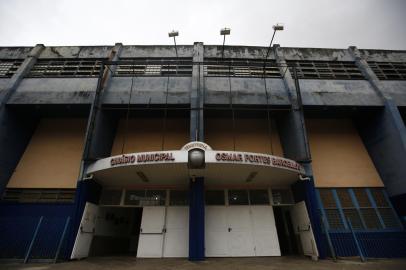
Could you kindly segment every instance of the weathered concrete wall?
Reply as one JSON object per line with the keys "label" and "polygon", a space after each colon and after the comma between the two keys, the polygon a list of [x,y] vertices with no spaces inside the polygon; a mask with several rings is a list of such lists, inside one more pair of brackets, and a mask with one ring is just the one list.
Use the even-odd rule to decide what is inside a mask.
{"label": "weathered concrete wall", "polygon": [[34,47],[0,47],[0,59],[23,59],[27,57],[33,48]]}
{"label": "weathered concrete wall", "polygon": [[46,47],[39,57],[40,59],[53,58],[107,58],[112,47],[113,46],[57,46],[53,47]]}
{"label": "weathered concrete wall", "polygon": [[[176,58],[175,47],[173,46],[154,45],[148,46],[136,46],[130,45],[128,46],[123,46],[123,49],[121,53],[120,58],[133,57],[142,58],[165,57],[172,57]],[[186,46],[188,45],[178,45],[177,48],[178,53],[178,57],[193,57],[193,45]]]}
{"label": "weathered concrete wall", "polygon": [[377,50],[359,49],[362,56],[366,61],[388,62],[406,62],[406,51],[397,51],[381,50]]}
{"label": "weathered concrete wall", "polygon": [[5,93],[5,91],[7,87],[10,80],[9,78],[0,78],[0,99],[1,101]]}
{"label": "weathered concrete wall", "polygon": [[12,95],[8,103],[11,104],[88,104],[92,102],[97,83],[98,78],[24,78],[19,87]]}
{"label": "weathered concrete wall", "polygon": [[[170,77],[168,82],[168,77],[134,77],[131,98],[131,104],[165,104],[166,100],[166,94],[168,88],[168,103],[173,104],[186,104],[190,102],[190,92],[192,81],[192,77]],[[110,86],[105,93],[103,102],[106,104],[127,104],[130,95],[132,79],[131,77],[113,77]]]}
{"label": "weathered concrete wall", "polygon": [[[234,58],[239,59],[237,58],[255,59],[262,60],[266,55],[268,47],[251,46],[224,46],[224,58]],[[218,58],[222,58],[222,53],[223,47],[218,45],[204,45],[204,57],[212,58],[210,57]],[[268,59],[275,59],[272,53],[268,55]]]}
{"label": "weathered concrete wall", "polygon": [[307,79],[303,80],[300,80],[300,85],[303,105],[329,105],[334,106],[338,105],[359,106],[382,106],[383,102],[376,93],[367,81],[363,80],[324,80]]}
{"label": "weathered concrete wall", "polygon": [[[255,105],[253,104],[267,105],[264,79],[258,78],[231,78],[231,80],[227,77],[206,77],[204,80],[205,90],[205,104],[230,104],[230,80],[231,82],[231,88],[232,104],[240,104]],[[290,101],[284,86],[282,79],[266,79],[266,90],[268,93],[268,105],[290,105]]]}
{"label": "weathered concrete wall", "polygon": [[352,57],[346,49],[330,49],[322,48],[324,49],[316,48],[293,48],[281,47],[282,53],[283,51],[284,56],[287,61],[292,60],[306,60],[329,61],[353,61]]}
{"label": "weathered concrete wall", "polygon": [[397,106],[406,106],[406,81],[392,81],[388,80],[386,81],[381,81],[381,85],[382,84],[384,88],[383,87],[382,91],[390,96],[394,101]]}

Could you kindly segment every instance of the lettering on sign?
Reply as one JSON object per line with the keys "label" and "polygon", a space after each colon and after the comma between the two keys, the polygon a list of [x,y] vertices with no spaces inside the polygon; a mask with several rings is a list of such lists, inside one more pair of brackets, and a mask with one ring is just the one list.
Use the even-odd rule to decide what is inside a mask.
{"label": "lettering on sign", "polygon": [[296,170],[301,171],[301,165],[293,161],[287,160],[288,159],[279,158],[267,155],[255,154],[244,153],[232,152],[217,152],[215,156],[216,161],[221,162],[228,162],[245,163],[265,165],[271,165],[277,167],[282,167]]}
{"label": "lettering on sign", "polygon": [[124,155],[117,157],[115,157],[111,158],[110,163],[111,166],[130,164],[139,163],[144,163],[165,162],[171,162],[175,161],[175,158],[172,152],[168,152],[166,153],[149,153],[133,155]]}

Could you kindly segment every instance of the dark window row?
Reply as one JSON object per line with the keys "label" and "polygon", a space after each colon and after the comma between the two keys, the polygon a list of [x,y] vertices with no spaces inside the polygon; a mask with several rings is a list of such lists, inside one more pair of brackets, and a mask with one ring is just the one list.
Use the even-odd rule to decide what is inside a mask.
{"label": "dark window row", "polygon": [[22,63],[24,61],[21,59],[13,59],[15,60],[9,59],[0,59],[0,78],[9,78],[13,76]]}
{"label": "dark window row", "polygon": [[41,203],[62,202],[71,202],[73,203],[75,195],[75,189],[27,189],[9,188],[11,189],[6,189],[3,195],[2,200],[4,201],[24,203]]}
{"label": "dark window row", "polygon": [[287,61],[288,66],[291,73],[294,78],[294,66],[296,69],[297,77],[300,79],[364,79],[364,77],[354,62],[350,61]]}
{"label": "dark window row", "polygon": [[393,229],[400,229],[401,225],[395,212],[391,206],[383,188],[356,188],[348,189],[344,188],[330,189],[323,188],[318,190],[323,209],[321,211],[325,216],[330,230],[349,230],[349,223],[356,230],[370,230]]}
{"label": "dark window row", "polygon": [[101,61],[104,59],[39,59],[32,68],[26,77],[97,77],[99,74],[101,66]]}
{"label": "dark window row", "polygon": [[228,190],[207,190],[205,193],[205,201],[207,205],[226,205],[226,194],[228,199],[228,205],[269,205],[270,203],[274,205],[289,204],[294,204],[293,197],[289,189],[272,189],[272,193],[271,200],[267,189],[254,189],[250,190],[238,189],[232,189]]}
{"label": "dark window row", "polygon": [[180,59],[172,58],[149,59],[137,58],[121,58],[122,63],[118,64],[115,72],[114,76],[121,76],[125,77],[134,76],[192,76],[192,58],[178,58]]}
{"label": "dark window row", "polygon": [[204,60],[203,67],[204,65],[204,75],[208,77],[259,77],[276,78],[280,78],[281,76],[279,68],[274,60],[268,60],[266,61],[258,59],[229,59],[213,58],[209,58]]}
{"label": "dark window row", "polygon": [[380,80],[406,80],[406,62],[397,62],[399,63],[393,62],[368,62],[368,64],[376,75]]}

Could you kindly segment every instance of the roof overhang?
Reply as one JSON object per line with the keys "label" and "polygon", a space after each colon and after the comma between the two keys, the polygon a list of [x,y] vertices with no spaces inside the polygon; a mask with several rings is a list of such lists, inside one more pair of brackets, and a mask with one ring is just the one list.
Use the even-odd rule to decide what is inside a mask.
{"label": "roof overhang", "polygon": [[[305,171],[301,165],[295,161],[277,156],[259,153],[232,151],[215,151],[208,147],[202,147],[194,145],[193,147],[184,147],[180,150],[130,153],[101,159],[89,165],[86,172],[87,175],[92,175],[98,182],[104,186],[115,187],[126,187],[142,185],[151,186],[178,185],[187,185],[190,179],[198,177],[204,177],[206,185],[242,185],[253,186],[257,185],[276,186],[287,186],[300,179],[299,175],[304,175]],[[190,169],[189,152],[196,149],[201,150],[204,156],[204,167],[197,169]]]}

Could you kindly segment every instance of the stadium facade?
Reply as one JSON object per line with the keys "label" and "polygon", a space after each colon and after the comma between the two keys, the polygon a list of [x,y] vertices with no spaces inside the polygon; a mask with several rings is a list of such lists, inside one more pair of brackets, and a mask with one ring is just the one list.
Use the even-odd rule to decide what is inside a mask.
{"label": "stadium facade", "polygon": [[406,233],[404,229],[406,216],[406,52],[350,48],[341,49],[285,48],[275,44],[266,60],[267,47],[215,46],[197,42],[189,46],[168,46],[125,46],[118,42],[115,46],[0,47],[0,58],[0,259],[57,260],[123,254],[140,257],[183,257],[196,260],[212,257],[280,256],[298,254],[319,258],[333,256],[406,257]]}

